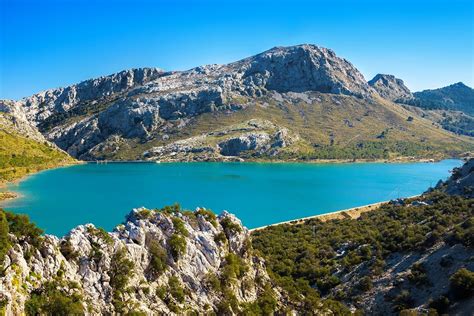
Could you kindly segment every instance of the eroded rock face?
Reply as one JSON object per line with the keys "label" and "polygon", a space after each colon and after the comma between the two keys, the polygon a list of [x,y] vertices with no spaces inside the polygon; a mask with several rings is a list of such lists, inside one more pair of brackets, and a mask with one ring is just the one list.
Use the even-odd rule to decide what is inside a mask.
{"label": "eroded rock face", "polygon": [[299,136],[289,132],[288,129],[280,127],[268,121],[262,120],[254,119],[246,122],[197,136],[176,141],[164,146],[154,147],[143,153],[143,157],[148,160],[163,161],[240,161],[239,155],[245,152],[260,155],[267,155],[271,156],[275,155],[282,149],[294,143],[299,140]]}
{"label": "eroded rock face", "polygon": [[[111,233],[99,230],[91,224],[78,226],[63,238],[46,235],[41,245],[36,247],[18,239],[7,255],[5,262],[6,270],[0,281],[0,297],[7,300],[6,308],[7,314],[16,315],[24,312],[24,304],[31,292],[41,288],[44,283],[60,276],[64,285],[74,281],[78,286],[68,290],[83,295],[86,314],[106,314],[119,312],[141,311],[147,314],[178,314],[189,309],[202,313],[217,310],[217,306],[223,299],[223,293],[212,288],[208,280],[214,276],[217,280],[229,277],[226,273],[226,267],[230,262],[229,255],[238,255],[246,269],[244,274],[237,279],[228,279],[228,289],[238,302],[252,302],[256,301],[264,286],[271,281],[266,272],[263,261],[252,253],[247,230],[236,217],[226,212],[215,218],[198,211],[193,214],[172,213],[152,211],[140,208],[129,214],[125,223],[119,226]],[[121,289],[118,295],[112,279],[117,277],[114,267],[118,260],[120,265],[124,260],[130,261],[133,268],[126,273],[128,290]],[[170,278],[178,281],[185,294],[183,301],[178,300],[169,294]],[[178,255],[174,254],[173,237],[177,235],[185,240],[185,252]],[[156,272],[151,263],[157,257],[156,248],[162,249],[158,256],[166,265],[163,271]],[[119,311],[113,297],[120,295],[120,301],[125,303],[125,308]],[[279,300],[279,291],[276,287],[275,298]],[[124,257],[119,259],[117,253],[122,253]],[[164,289],[166,297],[159,296],[164,292],[159,289]],[[177,228],[178,223],[182,223],[182,228]]]}
{"label": "eroded rock face", "polygon": [[373,79],[368,82],[370,86],[374,88],[380,96],[386,99],[396,102],[403,102],[409,100],[413,98],[411,91],[407,88],[402,80],[392,75],[384,74],[377,74]]}
{"label": "eroded rock face", "polygon": [[179,130],[185,129],[190,120],[205,113],[238,111],[252,105],[261,97],[270,93],[295,95],[295,101],[307,91],[348,95],[360,98],[371,98],[372,90],[360,72],[346,60],[338,57],[333,51],[313,45],[300,45],[291,47],[277,47],[255,56],[225,65],[207,65],[180,72],[166,72],[153,68],[132,69],[109,76],[88,80],[76,85],[42,92],[16,102],[24,111],[26,118],[39,128],[47,138],[75,157],[82,159],[96,159],[101,156],[99,149],[108,147],[107,143],[114,137],[137,140],[142,143],[161,138],[166,134],[170,125]]}
{"label": "eroded rock face", "polygon": [[337,56],[332,50],[312,45],[301,45],[290,47],[277,47],[250,58],[234,64],[245,70],[243,78],[246,83],[278,92],[293,92],[316,91],[328,93],[353,95],[359,97],[370,97],[371,90],[363,76],[350,62]]}

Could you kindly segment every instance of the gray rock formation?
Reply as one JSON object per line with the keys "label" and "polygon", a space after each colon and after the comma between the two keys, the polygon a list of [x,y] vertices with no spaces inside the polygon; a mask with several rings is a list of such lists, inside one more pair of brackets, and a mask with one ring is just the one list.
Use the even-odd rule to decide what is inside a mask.
{"label": "gray rock formation", "polygon": [[299,139],[298,135],[291,133],[285,128],[280,127],[268,121],[255,119],[239,124],[193,137],[176,141],[164,146],[153,147],[143,153],[143,157],[148,160],[157,161],[240,161],[239,156],[244,152],[249,153],[272,156],[277,154],[280,150],[298,141]]}
{"label": "gray rock formation", "polygon": [[[16,315],[24,313],[24,304],[35,290],[37,294],[47,281],[57,280],[70,293],[77,293],[83,296],[83,305],[87,314],[108,314],[138,311],[148,314],[179,314],[193,311],[201,314],[219,310],[220,301],[225,300],[223,292],[213,288],[212,281],[222,279],[228,295],[232,294],[238,303],[255,302],[267,284],[271,283],[262,260],[251,252],[248,232],[236,217],[226,212],[216,218],[200,211],[184,215],[180,212],[152,211],[140,208],[129,214],[125,223],[119,226],[110,234],[89,224],[75,228],[63,238],[46,235],[40,245],[36,246],[14,236],[10,236],[15,242],[5,258],[5,276],[0,279],[0,298],[6,302],[6,315]],[[131,262],[132,268],[119,276],[126,278],[125,288],[119,290],[114,279],[119,277],[114,269],[127,261]],[[226,267],[231,264],[232,254],[237,255],[244,270],[236,277]],[[185,250],[178,255],[174,251],[173,238],[178,235],[185,241]],[[184,297],[174,297],[172,288],[183,288]],[[280,290],[272,285],[275,300],[280,301]],[[159,260],[166,266],[159,272],[153,263]],[[178,284],[170,285],[177,280]]]}
{"label": "gray rock formation", "polygon": [[379,95],[386,99],[396,102],[401,102],[412,99],[414,97],[408,88],[407,88],[402,80],[392,75],[384,74],[377,74],[373,79],[368,82],[370,86],[376,90]]}
{"label": "gray rock formation", "polygon": [[235,111],[245,108],[251,100],[255,100],[271,91],[278,93],[299,93],[307,91],[348,95],[360,98],[370,98],[372,90],[360,72],[347,60],[337,57],[333,51],[313,45],[300,45],[291,47],[277,47],[255,56],[225,65],[208,65],[181,72],[166,72],[153,68],[133,69],[105,77],[88,80],[76,85],[42,92],[16,102],[17,106],[23,108],[26,118],[38,127],[47,138],[75,157],[82,159],[95,159],[100,148],[108,147],[112,139],[139,139],[144,142],[163,137],[170,128],[183,129],[191,119],[204,113]]}

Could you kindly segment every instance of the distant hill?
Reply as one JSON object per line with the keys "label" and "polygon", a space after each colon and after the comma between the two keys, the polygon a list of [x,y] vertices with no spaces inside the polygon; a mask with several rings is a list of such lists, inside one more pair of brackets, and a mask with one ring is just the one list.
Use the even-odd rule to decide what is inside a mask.
{"label": "distant hill", "polygon": [[414,105],[427,109],[433,109],[452,110],[461,111],[474,117],[474,90],[461,82],[459,82],[449,86],[432,90],[426,90],[414,93],[414,97],[416,98]]}
{"label": "distant hill", "polygon": [[369,85],[376,90],[378,94],[384,98],[403,105],[406,109],[413,112],[422,117],[440,124],[444,129],[460,135],[474,136],[474,90],[460,82],[443,88],[412,93],[404,84],[402,80],[392,75],[379,74],[369,81]]}
{"label": "distant hill", "polygon": [[474,140],[458,136],[441,129],[432,122],[396,105],[392,101],[380,97],[357,69],[348,61],[337,56],[332,50],[312,45],[300,45],[289,47],[276,47],[262,53],[230,64],[200,66],[187,71],[165,71],[154,68],[129,69],[109,76],[89,80],[64,88],[48,90],[15,102],[28,120],[33,123],[46,138],[74,157],[85,160],[121,160],[128,159],[172,161],[275,160],[352,159],[394,159],[398,157],[440,157],[453,156],[474,149]]}

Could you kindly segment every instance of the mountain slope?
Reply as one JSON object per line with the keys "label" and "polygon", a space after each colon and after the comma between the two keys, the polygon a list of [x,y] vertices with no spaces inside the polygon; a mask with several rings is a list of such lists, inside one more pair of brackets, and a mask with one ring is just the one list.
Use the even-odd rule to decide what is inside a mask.
{"label": "mountain slope", "polygon": [[413,105],[428,109],[444,109],[461,111],[474,117],[474,90],[461,82],[449,86],[432,90],[426,90],[419,92],[415,92],[414,96],[420,102]]}
{"label": "mountain slope", "polygon": [[75,160],[66,153],[58,148],[53,144],[46,140],[36,127],[29,122],[21,108],[10,102],[0,102],[0,184],[9,181],[16,180],[27,174],[53,167],[74,163]]}
{"label": "mountain slope", "polygon": [[461,168],[456,169],[448,180],[439,184],[435,190],[431,190],[419,197],[407,199],[399,199],[383,205],[379,209],[361,214],[359,218],[353,219],[348,215],[343,219],[322,222],[318,219],[310,219],[301,223],[276,225],[252,232],[252,242],[254,247],[265,259],[270,275],[274,277],[278,285],[302,301],[316,295],[337,300],[368,315],[396,315],[427,314],[472,315],[474,293],[474,237],[473,163],[473,158]]}
{"label": "mountain slope", "polygon": [[[392,158],[402,156],[451,156],[474,148],[474,141],[447,133],[412,113],[397,109],[388,102],[379,98],[358,70],[346,60],[338,57],[333,51],[313,45],[300,45],[291,47],[276,47],[258,55],[225,65],[208,65],[181,72],[165,72],[154,69],[132,70],[86,82],[63,89],[52,90],[18,101],[18,105],[25,109],[26,115],[41,131],[43,135],[73,156],[84,160],[109,159],[209,160],[260,159],[309,159],[328,158],[357,159]],[[254,120],[264,121],[273,126],[271,130],[262,129],[237,131],[234,126]],[[291,141],[278,141],[276,133],[290,135]],[[237,146],[237,150],[225,150],[230,145]]]}

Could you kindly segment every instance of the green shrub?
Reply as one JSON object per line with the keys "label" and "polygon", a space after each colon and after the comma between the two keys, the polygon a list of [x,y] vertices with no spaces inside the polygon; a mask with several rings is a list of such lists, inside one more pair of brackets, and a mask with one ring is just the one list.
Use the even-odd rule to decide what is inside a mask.
{"label": "green shrub", "polygon": [[41,242],[41,236],[43,231],[30,221],[28,216],[23,214],[16,214],[9,212],[5,212],[6,218],[8,222],[9,228],[9,232],[13,234],[20,240],[24,240],[30,243],[35,246],[39,246]]}
{"label": "green shrub", "polygon": [[248,270],[247,266],[241,257],[233,253],[229,253],[225,258],[225,263],[222,272],[222,276],[225,283],[228,283],[234,281],[243,277]]}
{"label": "green shrub", "polygon": [[134,266],[133,262],[126,257],[126,249],[123,247],[113,254],[111,260],[111,264],[109,272],[110,282],[113,292],[112,304],[113,304],[117,313],[122,313],[126,310],[127,306],[127,302],[123,300],[123,295],[127,290],[127,285],[131,276],[133,275],[134,271]]}
{"label": "green shrub", "polygon": [[182,303],[184,302],[185,296],[184,289],[181,284],[179,280],[176,276],[171,276],[169,279],[168,284],[169,288],[169,292],[171,295],[177,302]]}
{"label": "green shrub", "polygon": [[194,213],[197,215],[201,215],[215,227],[217,227],[217,218],[215,214],[210,210],[204,209],[205,208],[201,208]]}
{"label": "green shrub", "polygon": [[68,260],[75,260],[78,258],[79,254],[73,247],[69,238],[66,239],[61,241],[60,246],[60,251],[64,257]]}
{"label": "green shrub", "polygon": [[185,227],[183,220],[179,219],[181,218],[173,217],[172,220],[173,226],[176,234],[187,237],[189,234],[189,233]]}
{"label": "green shrub", "polygon": [[83,315],[84,311],[82,303],[83,299],[82,296],[74,292],[70,294],[64,289],[66,285],[56,281],[51,281],[46,283],[40,288],[35,290],[30,294],[30,298],[25,303],[25,311],[27,315]]}
{"label": "green shrub", "polygon": [[411,268],[411,272],[409,273],[407,277],[410,282],[418,286],[426,285],[430,284],[426,271],[425,267],[420,263],[415,263]]}
{"label": "green shrub", "polygon": [[167,266],[167,254],[165,249],[160,245],[158,241],[152,239],[149,244],[149,252],[150,256],[149,271],[151,275],[155,278],[162,274],[166,270]]}
{"label": "green shrub", "polygon": [[186,253],[186,239],[180,235],[176,233],[174,233],[169,239],[168,244],[169,242],[169,247],[171,254],[173,257],[175,261],[176,261]]}
{"label": "green shrub", "polygon": [[214,236],[214,241],[217,243],[224,244],[227,240],[227,238],[224,232],[220,232]]}
{"label": "green shrub", "polygon": [[474,293],[474,272],[470,271],[465,268],[461,268],[450,277],[450,286],[456,298],[463,298],[472,297]]}
{"label": "green shrub", "polygon": [[0,209],[0,270],[4,271],[3,270],[3,265],[4,259],[7,253],[11,246],[8,234],[9,233],[9,229],[7,220],[5,214],[2,209],[1,211]]}
{"label": "green shrub", "polygon": [[226,233],[227,237],[229,237],[229,234],[234,234],[242,232],[242,230],[241,226],[236,223],[234,223],[229,217],[225,217],[220,221],[221,225]]}

